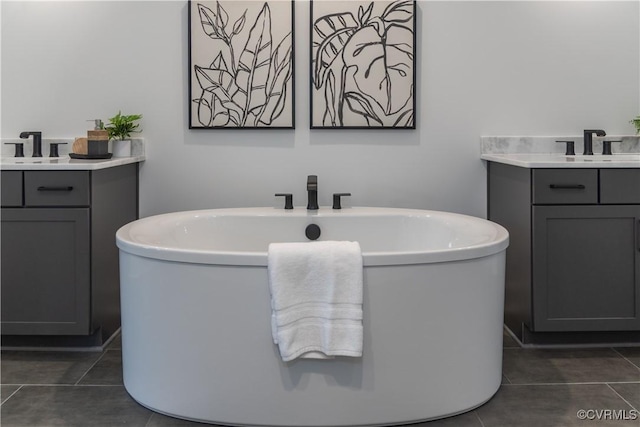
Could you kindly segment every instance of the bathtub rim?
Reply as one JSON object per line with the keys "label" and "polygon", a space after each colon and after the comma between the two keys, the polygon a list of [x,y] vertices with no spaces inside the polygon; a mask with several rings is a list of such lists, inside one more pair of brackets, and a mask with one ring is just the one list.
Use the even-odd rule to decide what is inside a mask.
{"label": "bathtub rim", "polygon": [[359,216],[379,216],[383,215],[410,216],[435,216],[444,217],[449,216],[467,221],[493,227],[496,233],[493,240],[479,244],[457,248],[444,248],[437,251],[421,251],[363,252],[363,266],[408,265],[456,261],[490,256],[506,249],[509,244],[509,235],[506,229],[498,224],[483,218],[451,212],[430,210],[397,208],[363,207],[346,208],[336,212],[330,208],[321,207],[319,211],[308,211],[303,207],[297,207],[293,210],[285,210],[268,207],[251,207],[247,208],[230,208],[178,211],[144,217],[123,226],[116,232],[116,244],[120,251],[143,257],[167,261],[203,264],[267,267],[267,251],[215,251],[169,247],[161,247],[133,241],[129,235],[130,229],[141,222],[150,221],[176,216],[190,217],[214,213],[223,216],[230,216],[234,214],[245,213],[249,216],[288,215],[306,217],[311,219],[319,215],[328,217],[332,215]]}

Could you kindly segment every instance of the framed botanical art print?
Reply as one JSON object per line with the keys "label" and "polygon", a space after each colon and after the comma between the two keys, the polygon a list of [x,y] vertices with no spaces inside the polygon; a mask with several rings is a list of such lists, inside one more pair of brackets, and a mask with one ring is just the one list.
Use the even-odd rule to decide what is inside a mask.
{"label": "framed botanical art print", "polygon": [[231,128],[294,128],[294,1],[285,0],[267,1],[241,0],[213,1],[207,0],[189,1],[189,128],[196,129]]}
{"label": "framed botanical art print", "polygon": [[311,128],[396,128],[415,129],[415,45],[416,0],[362,1],[311,0]]}

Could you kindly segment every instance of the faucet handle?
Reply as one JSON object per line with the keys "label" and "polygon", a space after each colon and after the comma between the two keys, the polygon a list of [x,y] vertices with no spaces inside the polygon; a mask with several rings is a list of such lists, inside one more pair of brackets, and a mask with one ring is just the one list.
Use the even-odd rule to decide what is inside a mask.
{"label": "faucet handle", "polygon": [[332,208],[337,210],[338,209],[342,209],[341,202],[341,197],[346,196],[351,196],[351,193],[334,193],[333,196],[333,204]]}
{"label": "faucet handle", "polygon": [[15,150],[14,157],[24,157],[24,143],[20,142],[16,142],[18,143],[4,143],[7,145],[15,145]]}
{"label": "faucet handle", "polygon": [[575,148],[574,150],[575,145],[575,141],[556,141],[556,143],[566,143],[566,148],[565,155],[575,155]]}
{"label": "faucet handle", "polygon": [[616,142],[622,142],[622,140],[606,140],[604,141],[603,142],[603,149],[602,154],[605,155],[612,155],[611,147],[611,143]]}
{"label": "faucet handle", "polygon": [[59,157],[59,153],[58,148],[59,145],[64,145],[68,143],[64,142],[53,142],[51,143],[50,144],[50,148],[49,157]]}
{"label": "faucet handle", "polygon": [[278,197],[285,197],[285,204],[284,209],[288,210],[293,209],[293,195],[290,193],[276,193],[275,196]]}

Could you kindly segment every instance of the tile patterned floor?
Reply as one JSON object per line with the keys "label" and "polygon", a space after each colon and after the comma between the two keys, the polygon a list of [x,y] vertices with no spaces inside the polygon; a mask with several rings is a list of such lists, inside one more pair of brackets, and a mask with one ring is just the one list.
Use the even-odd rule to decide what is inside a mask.
{"label": "tile patterned floor", "polygon": [[[416,427],[591,427],[612,426],[617,427],[640,426],[640,348],[554,349],[522,349],[509,336],[504,335],[503,384],[498,392],[489,402],[473,411],[451,418],[412,425]],[[50,427],[54,426],[101,427],[127,426],[156,427],[168,426],[185,427],[206,426],[203,424],[175,419],[151,411],[137,404],[127,393],[122,384],[121,343],[116,339],[104,352],[37,352],[3,351],[1,355],[1,389],[0,424],[4,427]],[[595,410],[609,410],[601,413],[600,419],[579,419],[577,415],[580,409],[591,410],[590,417],[596,417]]]}

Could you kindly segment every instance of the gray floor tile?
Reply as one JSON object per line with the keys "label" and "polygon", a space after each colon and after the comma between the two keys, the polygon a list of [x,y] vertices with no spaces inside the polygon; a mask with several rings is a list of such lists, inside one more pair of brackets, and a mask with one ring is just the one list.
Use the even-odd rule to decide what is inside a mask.
{"label": "gray floor tile", "polygon": [[86,385],[123,385],[122,370],[122,354],[121,350],[106,350],[103,355],[98,361],[77,384]]}
{"label": "gray floor tile", "polygon": [[[639,426],[638,420],[579,420],[576,413],[580,409],[603,409],[631,411],[640,407],[640,348],[566,350],[568,349],[522,349],[509,335],[505,334],[502,388],[489,402],[474,411],[446,419],[414,424],[413,427],[573,427],[612,426],[616,427]],[[34,427],[72,426],[111,427],[117,425],[148,427],[191,427],[211,425],[177,419],[152,412],[138,404],[128,395],[122,384],[121,340],[118,336],[103,353],[63,352],[26,352],[6,351],[2,353],[2,408],[0,418],[3,427],[25,426]],[[20,384],[72,384],[56,386],[20,386]],[[575,384],[597,382],[602,384]]]}
{"label": "gray floor tile", "polygon": [[640,369],[640,347],[625,347],[623,348],[616,348],[615,350],[621,354],[627,359]]}
{"label": "gray floor tile", "polygon": [[[640,382],[636,383],[629,383],[609,384],[614,390],[628,402],[637,410],[640,411]],[[640,420],[639,423],[640,426]]]}
{"label": "gray floor tile", "polygon": [[70,352],[28,351],[2,351],[1,356],[1,384],[75,384],[96,361],[101,357],[102,353],[98,352]]}
{"label": "gray floor tile", "polygon": [[605,384],[562,384],[558,385],[510,385],[502,386],[496,395],[486,404],[476,410],[485,427],[572,427],[576,426],[583,427],[597,426],[602,427],[638,427],[638,420],[633,420],[579,419],[578,414],[579,410],[611,409],[617,411],[626,411],[631,419],[631,408]]}
{"label": "gray floor tile", "polygon": [[640,381],[640,371],[617,353],[611,349],[605,348],[595,349],[505,349],[503,360],[503,373],[512,384],[547,383],[605,382]]}
{"label": "gray floor tile", "polygon": [[127,393],[123,386],[24,386],[10,399],[2,405],[2,427],[51,427],[55,426],[78,427],[111,427],[119,425],[136,426],[142,427],[146,425],[151,415],[150,411],[136,403]]}
{"label": "gray floor tile", "polygon": [[121,333],[118,333],[118,334],[109,344],[106,348],[107,349],[112,349],[110,350],[117,349],[122,349],[122,342]]}
{"label": "gray floor tile", "polygon": [[20,385],[2,385],[0,389],[0,401],[3,402],[9,397],[17,390],[20,388]]}
{"label": "gray floor tile", "polygon": [[516,340],[514,340],[512,336],[505,331],[503,333],[503,347],[506,348],[520,348],[520,346]]}

